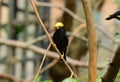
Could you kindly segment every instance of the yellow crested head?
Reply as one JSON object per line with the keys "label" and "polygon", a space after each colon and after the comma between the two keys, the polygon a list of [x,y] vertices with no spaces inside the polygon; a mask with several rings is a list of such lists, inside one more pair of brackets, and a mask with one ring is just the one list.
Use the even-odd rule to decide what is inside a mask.
{"label": "yellow crested head", "polygon": [[58,29],[64,26],[63,23],[59,22],[57,22],[54,26],[55,29]]}

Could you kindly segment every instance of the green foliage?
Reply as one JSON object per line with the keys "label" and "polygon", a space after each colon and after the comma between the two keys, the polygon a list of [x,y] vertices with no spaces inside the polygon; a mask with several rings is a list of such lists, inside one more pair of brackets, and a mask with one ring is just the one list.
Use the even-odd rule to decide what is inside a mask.
{"label": "green foliage", "polygon": [[23,25],[18,25],[16,28],[17,34],[18,34],[23,31]]}
{"label": "green foliage", "polygon": [[115,35],[116,39],[115,40],[115,44],[118,43],[120,43],[120,32],[116,32]]}
{"label": "green foliage", "polygon": [[116,32],[115,35],[116,36],[120,36],[120,32]]}
{"label": "green foliage", "polygon": [[120,82],[120,70],[119,73],[117,75],[115,82]]}
{"label": "green foliage", "polygon": [[1,79],[0,82],[3,82]]}
{"label": "green foliage", "polygon": [[42,76],[39,76],[36,80],[36,82],[53,82],[52,80],[48,80],[42,81],[41,78],[42,80]]}
{"label": "green foliage", "polygon": [[116,5],[117,3],[118,8],[120,8],[120,0],[115,0]]}
{"label": "green foliage", "polygon": [[101,78],[99,77],[97,77],[97,82],[101,82]]}
{"label": "green foliage", "polygon": [[[74,78],[72,78],[71,77],[70,82],[76,82],[78,81]],[[67,78],[62,81],[63,82],[69,82],[69,78]]]}
{"label": "green foliage", "polygon": [[38,78],[37,76],[36,82],[40,82],[41,80],[41,76],[39,76]]}
{"label": "green foliage", "polygon": [[42,81],[45,82],[54,82],[51,80],[45,80],[47,81]]}

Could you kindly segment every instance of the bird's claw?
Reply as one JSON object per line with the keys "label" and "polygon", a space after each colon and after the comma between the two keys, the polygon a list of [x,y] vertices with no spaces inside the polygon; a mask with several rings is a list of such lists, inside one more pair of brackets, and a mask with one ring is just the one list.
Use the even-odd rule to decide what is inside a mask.
{"label": "bird's claw", "polygon": [[64,57],[64,55],[62,55],[58,58],[61,59],[65,58]]}

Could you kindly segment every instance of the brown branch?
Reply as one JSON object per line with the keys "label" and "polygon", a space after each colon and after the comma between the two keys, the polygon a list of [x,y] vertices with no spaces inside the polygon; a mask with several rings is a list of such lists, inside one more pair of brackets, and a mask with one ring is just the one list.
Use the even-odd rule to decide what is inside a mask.
{"label": "brown branch", "polygon": [[73,76],[72,72],[69,78],[68,82],[70,82],[70,81]]}
{"label": "brown branch", "polygon": [[[27,46],[29,46],[36,43],[45,39],[47,39],[47,36],[46,35],[42,35],[38,37],[31,41],[27,43]],[[50,34],[51,36],[51,33]]]}
{"label": "brown branch", "polygon": [[44,55],[41,63],[37,72],[34,77],[33,82],[36,82],[36,80],[38,76],[40,73],[42,67],[47,55],[49,48],[50,50],[51,44],[52,43],[50,43]]}
{"label": "brown branch", "polygon": [[[82,28],[86,26],[86,24],[82,23],[84,24],[82,24],[73,31],[72,34],[74,35],[78,34],[78,33]],[[74,37],[75,36],[70,36],[69,39],[69,47],[71,43]],[[87,41],[85,40],[81,38],[82,40]]]}
{"label": "brown branch", "polygon": [[[11,40],[4,39],[0,39],[0,44],[1,44],[13,47],[19,47],[24,49],[28,49],[36,53],[41,54],[43,55],[46,51],[47,50],[40,47],[35,46],[33,45],[27,46],[27,43],[19,41]],[[74,66],[80,66],[84,68],[87,68],[88,66],[88,64],[77,60],[71,58],[67,56],[67,62],[73,65]],[[58,59],[58,57],[57,53],[56,53],[52,51],[48,51],[48,52],[47,56],[53,58]],[[104,66],[102,66],[98,65],[98,69],[102,69],[106,67]]]}
{"label": "brown branch", "polygon": [[58,61],[59,60],[55,59],[54,60],[44,67],[43,68],[42,70],[41,68],[40,74],[41,74],[55,65]]}
{"label": "brown branch", "polygon": [[15,81],[16,82],[24,82],[24,80],[20,79],[10,75],[4,74],[0,74],[0,79],[4,79],[9,80],[13,82]]}
{"label": "brown branch", "polygon": [[111,63],[110,64],[110,65],[107,70],[107,71],[102,78],[102,82],[114,82],[118,72],[119,72],[120,66],[120,47],[119,47],[116,52]]}
{"label": "brown branch", "polygon": [[96,74],[97,68],[96,70],[97,64],[97,52],[96,43],[96,39],[94,25],[92,13],[92,8],[91,7],[90,0],[82,0],[83,6],[85,12],[86,18],[86,22],[88,34],[88,38],[89,48],[89,69],[88,67],[89,75],[89,82],[96,82]]}

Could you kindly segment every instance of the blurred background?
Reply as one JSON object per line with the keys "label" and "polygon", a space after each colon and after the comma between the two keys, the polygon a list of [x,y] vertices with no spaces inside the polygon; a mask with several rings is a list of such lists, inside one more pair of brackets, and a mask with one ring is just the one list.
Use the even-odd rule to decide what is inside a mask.
{"label": "blurred background", "polygon": [[[44,37],[45,34],[41,27],[41,25],[39,24],[35,14],[29,0],[0,0],[0,82],[33,82],[31,81],[39,66],[43,57],[43,53],[35,53],[35,50],[27,49],[23,45],[28,44],[37,39],[37,38]],[[39,13],[48,31],[51,33],[53,28],[52,28],[55,23],[59,21],[63,22],[69,38],[70,40],[67,56],[75,60],[80,61],[84,64],[80,66],[78,65],[74,65],[70,64],[70,65],[74,70],[78,76],[80,80],[80,82],[88,82],[88,66],[87,66],[89,55],[88,51],[87,32],[85,22],[85,16],[81,0],[35,0],[35,3],[37,7]],[[120,9],[120,0],[91,0],[92,7],[93,11],[94,22],[95,26],[97,43],[98,57],[97,61],[98,60],[97,64],[98,68],[97,75],[97,82],[101,82],[101,77],[105,74],[106,70],[114,55],[119,43],[120,39],[120,23],[118,20],[114,19],[108,21],[104,19]],[[48,69],[44,71],[40,74],[38,78],[38,82],[47,81],[52,82],[57,82],[62,81],[67,82],[66,79],[70,76],[70,72],[66,66],[62,63],[60,63],[57,58],[55,61],[55,57],[47,57],[45,60],[43,68],[52,62],[53,65]],[[34,45],[38,48],[40,48],[46,50],[49,44],[49,42],[48,38],[43,38],[42,40],[38,40],[37,42],[32,45]],[[116,78],[116,82],[120,82],[120,75]],[[51,51],[55,51],[51,46]]]}

